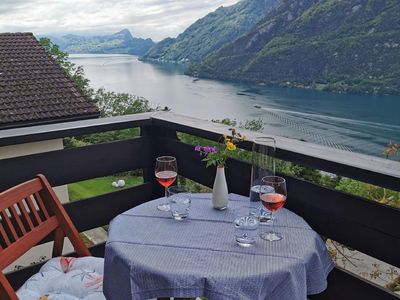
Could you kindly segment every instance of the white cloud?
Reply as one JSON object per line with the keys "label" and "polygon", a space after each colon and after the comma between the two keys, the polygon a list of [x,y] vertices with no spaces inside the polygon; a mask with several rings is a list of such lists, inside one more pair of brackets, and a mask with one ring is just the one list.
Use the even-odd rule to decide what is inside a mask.
{"label": "white cloud", "polygon": [[30,31],[36,34],[59,33],[75,33],[94,34],[111,33],[127,27],[135,37],[150,37],[157,40],[170,36],[176,36],[192,23],[222,5],[227,6],[239,2],[236,0],[115,0],[0,0],[0,32]]}

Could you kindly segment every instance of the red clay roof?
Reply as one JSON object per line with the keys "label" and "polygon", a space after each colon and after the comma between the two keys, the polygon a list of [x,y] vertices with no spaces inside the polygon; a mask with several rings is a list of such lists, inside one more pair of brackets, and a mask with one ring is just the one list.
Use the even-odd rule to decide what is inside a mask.
{"label": "red clay roof", "polygon": [[32,33],[0,33],[0,129],[66,121],[98,117],[99,113],[94,103],[83,95],[35,38]]}

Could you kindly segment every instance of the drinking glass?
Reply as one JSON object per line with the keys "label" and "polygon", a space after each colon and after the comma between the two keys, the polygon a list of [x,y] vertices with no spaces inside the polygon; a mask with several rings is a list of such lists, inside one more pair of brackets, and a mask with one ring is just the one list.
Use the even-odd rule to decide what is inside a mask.
{"label": "drinking glass", "polygon": [[189,215],[190,208],[191,204],[191,194],[189,190],[186,186],[176,185],[174,186],[170,186],[167,190],[168,196],[168,200],[172,217],[176,220],[182,220],[186,219]]}
{"label": "drinking glass", "polygon": [[[167,198],[167,188],[172,185],[175,181],[177,176],[177,161],[175,157],[171,156],[160,156],[162,157],[157,157],[156,161],[155,172],[155,176],[157,180],[165,189],[165,198]],[[169,211],[170,209],[168,202],[157,205],[157,209],[163,211]]]}
{"label": "drinking glass", "polygon": [[[254,141],[252,149],[252,169],[251,176],[250,197],[251,205],[259,207],[260,211],[260,222],[264,223],[270,220],[271,216],[270,212],[266,211],[260,203],[260,197],[261,179],[266,176],[275,176],[275,160],[276,142],[274,138],[270,137],[256,137]],[[264,189],[270,187],[264,186]]]}
{"label": "drinking glass", "polygon": [[[287,196],[286,180],[284,178],[277,176],[267,176],[262,178],[261,185],[260,194],[260,198],[263,205],[267,210],[271,212],[271,215],[281,208],[285,203]],[[260,233],[260,237],[265,240],[270,241],[278,241],[282,239],[282,235],[278,233],[273,230],[273,226],[276,221],[276,218],[271,218],[269,229],[269,231]]]}
{"label": "drinking glass", "polygon": [[237,244],[243,247],[249,247],[255,244],[258,232],[259,224],[259,209],[249,206],[242,206],[235,209],[234,214],[234,234]]}

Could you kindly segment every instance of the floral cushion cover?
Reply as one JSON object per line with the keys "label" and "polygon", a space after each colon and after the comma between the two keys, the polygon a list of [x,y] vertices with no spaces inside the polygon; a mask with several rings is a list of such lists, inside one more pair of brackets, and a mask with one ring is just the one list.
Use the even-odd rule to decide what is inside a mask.
{"label": "floral cushion cover", "polygon": [[75,258],[69,257],[58,257],[50,260],[41,268],[39,272],[26,281],[22,287],[18,290],[17,294],[20,300],[76,300],[80,299],[89,300],[105,300],[103,293],[103,281],[104,261],[102,258],[88,257]]}

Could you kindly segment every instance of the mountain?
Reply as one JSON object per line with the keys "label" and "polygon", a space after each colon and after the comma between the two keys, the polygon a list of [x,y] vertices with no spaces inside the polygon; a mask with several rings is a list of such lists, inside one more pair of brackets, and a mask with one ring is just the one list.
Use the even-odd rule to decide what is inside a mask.
{"label": "mountain", "polygon": [[147,53],[141,58],[144,60],[150,60],[171,61],[191,63],[201,61],[209,54],[219,50],[223,46],[235,40],[240,36],[248,31],[264,17],[271,10],[278,4],[280,0],[242,0],[236,4],[228,7],[221,7],[197,21],[189,27],[175,39],[168,38],[156,45]]}
{"label": "mountain", "polygon": [[176,39],[168,37],[159,42],[149,49],[146,54],[142,57],[140,59],[144,60],[148,59],[149,60],[166,60],[167,62],[167,59],[162,59],[161,57],[161,53],[166,53],[171,46],[175,43]]}
{"label": "mountain", "polygon": [[400,93],[400,1],[396,0],[283,0],[282,4],[274,10],[247,33],[189,70],[189,74],[211,78],[247,81],[258,83],[317,88],[328,90],[355,92],[388,93]]}
{"label": "mountain", "polygon": [[148,51],[155,43],[150,39],[134,38],[128,29],[124,29],[116,33],[110,35],[88,36],[83,36],[70,34],[59,37],[49,37],[53,42],[59,45],[61,50],[70,53],[96,53],[119,54],[125,54],[142,55]]}

